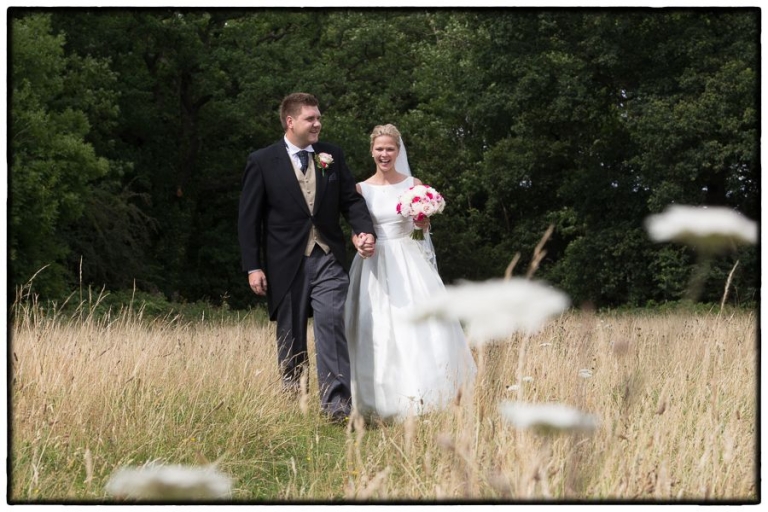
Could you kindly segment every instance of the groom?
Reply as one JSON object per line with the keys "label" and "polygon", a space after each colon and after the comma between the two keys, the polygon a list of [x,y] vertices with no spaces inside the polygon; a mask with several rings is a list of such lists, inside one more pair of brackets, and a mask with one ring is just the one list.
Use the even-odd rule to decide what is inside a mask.
{"label": "groom", "polygon": [[248,272],[249,286],[255,294],[267,296],[270,320],[277,322],[278,359],[285,389],[296,391],[307,368],[307,323],[310,316],[314,317],[317,374],[323,411],[333,420],[342,420],[350,414],[350,376],[349,359],[344,323],[344,307],[349,280],[345,267],[345,242],[339,219],[340,213],[346,218],[355,233],[364,237],[365,245],[357,248],[362,257],[369,257],[374,251],[374,227],[364,199],[356,192],[354,179],[346,165],[342,150],[337,146],[318,141],[321,128],[319,103],[313,95],[296,92],[283,99],[279,109],[285,136],[274,144],[251,153],[248,158],[242,182],[238,226],[243,270]]}

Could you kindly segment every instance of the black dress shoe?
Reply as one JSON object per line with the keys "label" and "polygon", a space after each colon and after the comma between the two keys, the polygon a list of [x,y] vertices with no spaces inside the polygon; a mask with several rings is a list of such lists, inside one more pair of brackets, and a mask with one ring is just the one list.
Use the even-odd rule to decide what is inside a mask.
{"label": "black dress shoe", "polygon": [[328,420],[332,423],[340,425],[344,425],[348,424],[349,420],[349,413],[344,411],[336,411],[336,412],[328,414],[327,415]]}

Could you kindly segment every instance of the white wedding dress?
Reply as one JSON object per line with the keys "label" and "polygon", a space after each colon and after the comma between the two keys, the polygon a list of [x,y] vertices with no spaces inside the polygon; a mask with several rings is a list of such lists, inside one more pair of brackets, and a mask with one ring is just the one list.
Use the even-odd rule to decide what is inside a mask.
{"label": "white wedding dress", "polygon": [[379,186],[361,183],[361,190],[373,219],[377,237],[374,256],[364,259],[356,255],[350,268],[350,283],[345,312],[346,331],[350,357],[353,407],[365,417],[387,420],[396,420],[446,407],[453,401],[462,385],[465,393],[471,391],[477,369],[469,347],[459,322],[432,319],[416,323],[410,322],[404,318],[414,303],[424,301],[445,287],[419,242],[411,238],[414,223],[395,212],[399,196],[415,183],[410,176],[398,184]]}

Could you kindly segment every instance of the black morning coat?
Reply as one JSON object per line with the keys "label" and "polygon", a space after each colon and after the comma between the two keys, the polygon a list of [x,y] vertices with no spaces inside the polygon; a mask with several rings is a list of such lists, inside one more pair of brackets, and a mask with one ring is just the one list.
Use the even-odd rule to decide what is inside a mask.
{"label": "black morning coat", "polygon": [[323,142],[312,144],[315,154],[328,153],[333,156],[333,163],[324,171],[315,163],[316,195],[313,212],[308,209],[283,139],[279,142],[251,153],[248,158],[243,178],[239,209],[238,230],[243,271],[263,269],[267,277],[267,295],[270,319],[275,320],[276,310],[300,268],[312,225],[315,225],[338,261],[346,268],[345,238],[340,223],[340,213],[349,222],[354,233],[374,233],[374,227],[364,199],[356,190],[355,181],[346,164],[343,152],[338,146]]}

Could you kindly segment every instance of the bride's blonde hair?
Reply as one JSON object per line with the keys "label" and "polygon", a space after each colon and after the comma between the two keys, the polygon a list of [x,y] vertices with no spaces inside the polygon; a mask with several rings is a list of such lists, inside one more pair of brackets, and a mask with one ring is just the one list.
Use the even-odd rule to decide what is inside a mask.
{"label": "bride's blonde hair", "polygon": [[372,150],[373,148],[374,142],[377,137],[384,136],[389,136],[393,138],[399,150],[400,146],[401,135],[398,129],[392,124],[387,124],[385,125],[379,125],[375,126],[370,136],[370,146]]}

